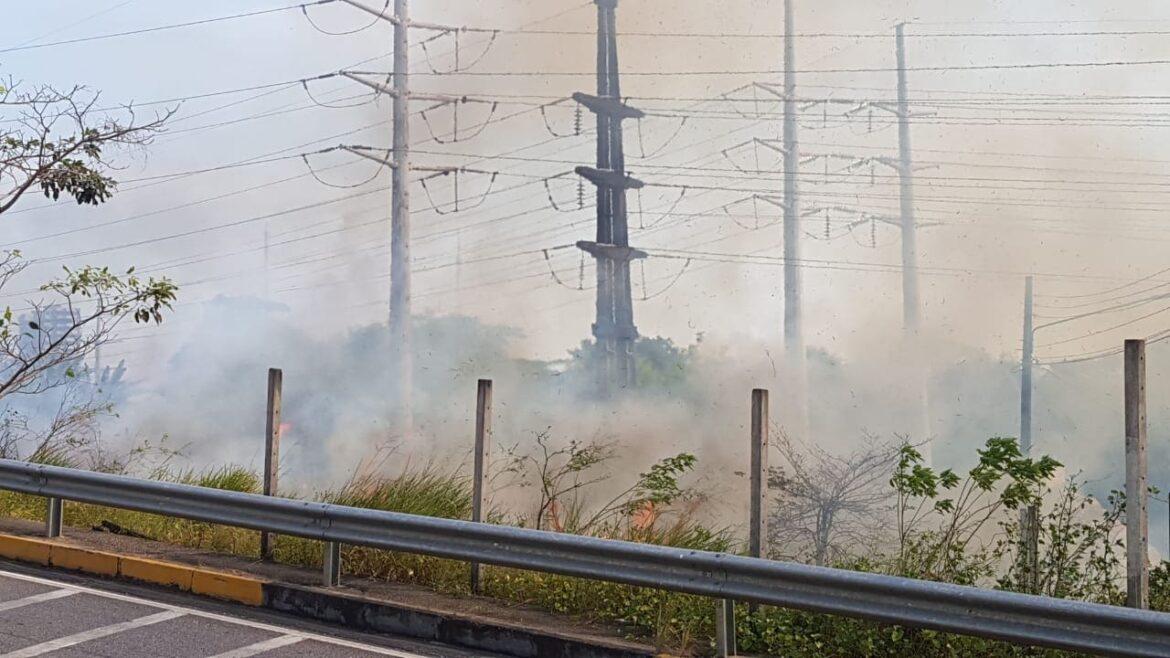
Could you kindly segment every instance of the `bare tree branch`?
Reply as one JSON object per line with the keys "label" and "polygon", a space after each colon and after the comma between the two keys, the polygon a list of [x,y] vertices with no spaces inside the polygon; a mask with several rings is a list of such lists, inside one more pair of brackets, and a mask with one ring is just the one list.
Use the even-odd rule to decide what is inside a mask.
{"label": "bare tree branch", "polygon": [[835,455],[817,446],[801,446],[779,431],[775,447],[781,458],[781,464],[769,470],[769,488],[776,492],[772,521],[769,525],[771,549],[775,557],[809,560],[822,566],[845,555],[847,548],[855,548],[860,542],[873,546],[882,535],[893,497],[887,483],[897,456],[897,448],[867,436],[862,447],[847,455]]}
{"label": "bare tree branch", "polygon": [[[124,275],[115,275],[106,268],[87,267],[75,271],[65,268],[65,277],[42,286],[42,291],[50,295],[50,301],[32,301],[24,317],[17,317],[10,307],[0,313],[0,399],[17,394],[34,395],[60,385],[77,374],[72,369],[84,361],[127,317],[138,323],[161,322],[163,310],[171,308],[177,288],[167,279],[140,279],[130,270]],[[0,255],[0,287],[25,265],[16,252]]]}
{"label": "bare tree branch", "polygon": [[123,107],[118,117],[99,111],[96,107],[99,95],[79,86],[63,91],[49,86],[34,87],[26,91],[20,84],[11,79],[0,83],[0,214],[10,210],[29,191],[38,187],[47,198],[58,200],[62,194],[73,198],[78,204],[99,204],[109,199],[117,182],[104,172],[113,168],[105,153],[111,149],[142,146],[148,144],[174,114],[174,110],[167,110],[146,121],[140,121],[132,106]]}

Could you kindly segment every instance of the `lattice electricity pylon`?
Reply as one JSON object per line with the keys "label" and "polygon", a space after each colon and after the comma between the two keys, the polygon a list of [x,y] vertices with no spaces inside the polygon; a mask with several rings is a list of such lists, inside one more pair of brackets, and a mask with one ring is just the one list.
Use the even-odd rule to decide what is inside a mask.
{"label": "lattice electricity pylon", "polygon": [[597,95],[575,93],[572,98],[593,113],[597,120],[597,167],[580,166],[575,169],[577,174],[594,185],[597,193],[597,224],[595,241],[579,241],[576,246],[596,259],[597,280],[596,319],[592,329],[601,356],[597,374],[598,393],[602,398],[612,395],[614,390],[633,387],[636,373],[633,348],[638,335],[633,316],[630,262],[647,257],[646,253],[629,246],[628,216],[626,190],[642,188],[643,182],[626,175],[622,128],[623,120],[642,118],[645,113],[621,102],[616,31],[616,0],[594,0],[598,11]]}

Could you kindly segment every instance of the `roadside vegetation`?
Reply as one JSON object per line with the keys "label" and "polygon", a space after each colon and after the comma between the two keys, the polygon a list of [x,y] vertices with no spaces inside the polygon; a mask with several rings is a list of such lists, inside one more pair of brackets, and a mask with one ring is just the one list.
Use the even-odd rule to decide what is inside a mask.
{"label": "roadside vegetation", "polygon": [[[1125,501],[1116,494],[1102,504],[1082,494],[1074,478],[1055,483],[1061,467],[1053,458],[1024,458],[1013,439],[993,438],[978,453],[978,463],[966,473],[931,469],[911,444],[872,448],[883,452],[890,468],[883,482],[867,485],[864,502],[885,511],[893,529],[885,550],[849,551],[854,539],[845,516],[839,517],[838,537],[818,546],[810,539],[805,556],[820,555],[831,566],[1115,604],[1123,600],[1119,577],[1123,553],[1115,529]],[[549,435],[540,435],[534,454],[511,455],[501,470],[509,485],[532,488],[530,509],[491,511],[492,522],[715,551],[741,549],[731,532],[699,522],[702,496],[679,483],[698,464],[685,452],[650,465],[632,484],[618,490],[604,468],[618,454],[614,445],[569,443],[555,449]],[[711,653],[714,603],[705,598],[503,568],[485,568],[485,596],[589,620],[618,624],[632,637],[649,641],[664,649],[701,655]],[[752,613],[742,605],[737,614],[739,646],[744,653],[804,657],[843,656],[1056,656],[1065,654],[934,632],[881,625],[830,616],[766,607]],[[314,498],[338,504],[447,518],[470,516],[471,482],[463,472],[427,465],[390,477],[364,476]],[[259,554],[257,532],[86,505],[69,504],[64,519],[69,526],[110,530],[183,546],[249,557]],[[426,586],[451,595],[468,595],[468,565],[443,559],[350,547],[343,552],[346,575]],[[247,468],[229,465],[198,471],[171,468],[168,460],[145,471],[152,478],[236,491],[259,492],[260,476]],[[143,474],[142,453],[98,464],[81,460],[62,449],[29,456],[35,461]],[[276,542],[277,561],[310,568],[321,566],[321,546],[316,542],[281,536]],[[1022,558],[1019,513],[1032,504],[1040,507],[1040,551],[1031,569]],[[43,519],[44,499],[0,492],[0,514],[25,519]],[[1155,570],[1152,581],[1154,605],[1164,610],[1170,607],[1170,575],[1164,564]],[[790,490],[780,489],[774,514],[796,518],[783,507],[795,504]],[[789,462],[774,473],[774,483],[795,471]],[[795,547],[790,537],[782,546]]]}

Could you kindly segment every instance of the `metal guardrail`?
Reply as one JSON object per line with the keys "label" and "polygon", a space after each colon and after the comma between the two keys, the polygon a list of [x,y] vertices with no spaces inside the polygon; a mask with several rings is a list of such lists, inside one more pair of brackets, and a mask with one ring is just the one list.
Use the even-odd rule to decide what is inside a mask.
{"label": "metal guardrail", "polygon": [[777,606],[1102,655],[1170,657],[1170,614],[723,554],[355,508],[219,490],[5,460],[0,460],[0,489],[301,537],[333,544],[347,544],[497,565]]}

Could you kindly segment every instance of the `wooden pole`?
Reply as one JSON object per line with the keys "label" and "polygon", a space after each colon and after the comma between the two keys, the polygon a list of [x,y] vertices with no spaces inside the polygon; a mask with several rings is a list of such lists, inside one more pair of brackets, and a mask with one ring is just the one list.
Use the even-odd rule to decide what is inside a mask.
{"label": "wooden pole", "polygon": [[[282,369],[270,368],[268,372],[266,438],[263,485],[263,494],[267,496],[277,496],[278,488],[279,455],[282,397]],[[261,558],[265,560],[273,560],[273,536],[268,532],[262,531],[260,537],[260,548]]]}
{"label": "wooden pole", "polygon": [[1127,603],[1129,607],[1145,609],[1149,607],[1148,556],[1147,457],[1145,340],[1126,340],[1124,345],[1125,363],[1126,499]]}
{"label": "wooden pole", "polygon": [[[476,413],[472,507],[472,522],[482,522],[485,508],[488,473],[490,466],[490,444],[492,404],[492,380],[482,379],[478,381]],[[482,591],[482,583],[481,564],[473,562],[471,566],[471,587],[473,593],[478,594]]]}

